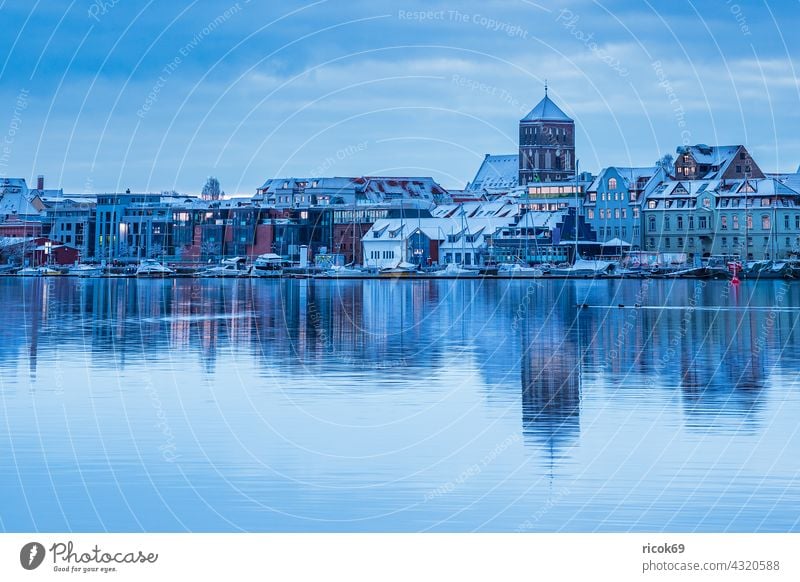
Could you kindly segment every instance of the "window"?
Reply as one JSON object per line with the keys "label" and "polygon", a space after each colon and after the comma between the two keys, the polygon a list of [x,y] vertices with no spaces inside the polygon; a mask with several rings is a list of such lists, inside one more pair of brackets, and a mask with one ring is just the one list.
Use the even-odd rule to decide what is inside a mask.
{"label": "window", "polygon": [[650,216],[648,220],[648,232],[655,232],[656,230],[656,221],[655,217]]}
{"label": "window", "polygon": [[789,217],[788,215],[784,215],[784,225],[785,229],[789,230]]}
{"label": "window", "polygon": [[608,189],[611,190],[615,190],[617,187],[617,182],[616,178],[610,178],[608,181]]}
{"label": "window", "polygon": [[720,219],[720,229],[723,230],[727,230],[728,223],[727,222],[727,216],[721,216]]}
{"label": "window", "polygon": [[690,230],[694,230],[694,216],[692,215],[691,214],[688,218],[688,229]]}
{"label": "window", "polygon": [[800,215],[795,215],[795,227],[796,229],[800,229]]}
{"label": "window", "polygon": [[770,206],[770,199],[768,198],[762,198],[761,201],[761,205],[762,207],[766,207]]}
{"label": "window", "polygon": [[655,246],[654,238],[649,238],[648,241],[648,247],[652,250]]}
{"label": "window", "polygon": [[595,219],[594,218],[594,210],[592,209],[588,209],[587,212],[587,216],[589,220]]}
{"label": "window", "polygon": [[707,197],[703,199],[703,207],[708,208],[710,207],[711,200],[709,200],[711,199]]}
{"label": "window", "polygon": [[699,217],[699,228],[702,229],[706,229],[707,227],[707,217],[703,216]]}
{"label": "window", "polygon": [[596,202],[596,192],[595,194],[594,192],[589,194],[589,201],[592,202]]}
{"label": "window", "polygon": [[722,237],[721,242],[721,243],[723,247],[727,247],[727,237]]}
{"label": "window", "polygon": [[664,228],[664,230],[670,230],[670,218],[669,216],[665,216],[663,220]]}
{"label": "window", "polygon": [[627,209],[623,208],[621,211],[622,218],[625,219],[627,218]]}
{"label": "window", "polygon": [[752,229],[753,227],[753,219],[752,215],[748,214],[747,217],[747,229]]}
{"label": "window", "polygon": [[[683,216],[679,215],[677,218],[677,229],[679,230],[683,230]],[[678,245],[681,246],[683,245]]]}
{"label": "window", "polygon": [[742,171],[742,166],[740,165],[736,165],[736,173],[741,173]]}
{"label": "window", "polygon": [[664,240],[664,244],[665,248],[669,249],[671,246],[671,242],[669,238],[665,238]]}
{"label": "window", "polygon": [[762,230],[770,230],[771,228],[771,221],[769,215],[762,215],[761,220],[761,226]]}
{"label": "window", "polygon": [[732,227],[735,231],[739,229],[739,219],[738,215],[734,215],[732,218]]}
{"label": "window", "polygon": [[634,208],[633,211],[633,218],[638,219],[639,217],[639,208]]}
{"label": "window", "polygon": [[617,207],[614,211],[614,218],[619,219],[620,217],[620,209],[618,208]]}
{"label": "window", "polygon": [[658,203],[654,200],[650,200],[648,203],[648,208],[653,209],[655,209],[657,204]]}
{"label": "window", "polygon": [[680,236],[677,240],[677,246],[679,249],[684,247],[684,239],[681,237]]}

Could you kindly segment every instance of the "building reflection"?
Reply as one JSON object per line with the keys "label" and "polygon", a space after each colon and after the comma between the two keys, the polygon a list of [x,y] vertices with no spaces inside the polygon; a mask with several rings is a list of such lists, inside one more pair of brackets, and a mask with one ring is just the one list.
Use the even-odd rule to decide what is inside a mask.
{"label": "building reflection", "polygon": [[[720,287],[660,286],[643,296],[636,285],[623,286],[625,306],[641,300],[654,308],[575,308],[600,284],[575,282],[421,281],[270,281],[179,279],[164,281],[125,279],[1,279],[0,300],[4,306],[4,324],[0,329],[0,373],[23,367],[33,380],[41,362],[52,362],[54,352],[89,355],[90,366],[114,369],[163,361],[180,368],[179,358],[194,358],[208,374],[214,372],[220,357],[260,369],[265,377],[309,370],[318,375],[375,370],[376,382],[391,376],[426,375],[469,353],[479,368],[488,406],[506,407],[520,395],[524,434],[532,444],[546,448],[555,460],[565,455],[580,434],[581,394],[605,385],[624,390],[640,390],[642,399],[652,397],[647,390],[680,391],[681,411],[689,427],[701,430],[738,430],[759,427],[770,375],[800,368],[799,313],[787,307],[800,304],[800,290],[790,286],[781,300],[786,309],[769,310],[780,288],[761,282],[742,305],[722,311],[698,306],[719,304]],[[696,310],[681,309],[692,300],[698,305]],[[610,300],[604,295],[592,304]]]}
{"label": "building reflection", "polygon": [[[522,420],[524,436],[546,452],[551,463],[564,457],[579,438],[580,430],[582,343],[586,330],[582,329],[581,312],[575,309],[573,303],[565,309],[555,309],[532,313],[519,320],[521,348]],[[568,304],[575,296],[564,298],[564,304]]]}

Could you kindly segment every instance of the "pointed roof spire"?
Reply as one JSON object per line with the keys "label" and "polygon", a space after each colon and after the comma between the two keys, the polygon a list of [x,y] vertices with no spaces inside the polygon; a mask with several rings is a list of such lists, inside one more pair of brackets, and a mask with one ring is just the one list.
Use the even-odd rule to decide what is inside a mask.
{"label": "pointed roof spire", "polygon": [[545,97],[520,121],[562,121],[569,122],[573,120],[562,111],[548,96],[548,85],[545,79]]}

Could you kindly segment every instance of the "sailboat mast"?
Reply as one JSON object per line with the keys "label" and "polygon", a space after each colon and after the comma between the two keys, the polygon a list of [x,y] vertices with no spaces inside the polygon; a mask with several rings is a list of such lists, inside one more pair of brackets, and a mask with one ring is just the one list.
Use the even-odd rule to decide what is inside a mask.
{"label": "sailboat mast", "polygon": [[578,261],[579,256],[578,233],[578,222],[579,214],[578,183],[579,160],[576,159],[575,180],[575,188],[574,192],[575,204],[575,224],[574,228],[575,232],[575,252],[574,263]]}

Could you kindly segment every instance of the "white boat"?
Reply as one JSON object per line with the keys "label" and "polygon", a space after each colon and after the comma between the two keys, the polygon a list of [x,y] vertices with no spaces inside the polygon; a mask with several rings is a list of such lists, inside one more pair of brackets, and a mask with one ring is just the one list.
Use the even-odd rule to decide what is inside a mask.
{"label": "white boat", "polygon": [[24,268],[17,272],[17,275],[25,277],[32,277],[51,276],[62,275],[61,271],[59,271],[51,267],[44,265],[36,267],[28,267]]}
{"label": "white boat", "polygon": [[529,267],[514,263],[509,264],[501,264],[498,269],[498,276],[503,277],[516,277],[520,278],[533,277],[542,277],[545,273],[543,269],[536,267]]}
{"label": "white boat", "polygon": [[451,277],[470,276],[474,276],[474,272],[466,269],[461,268],[458,264],[452,263],[448,263],[445,269],[437,271],[434,276],[441,277]]}
{"label": "white boat", "polygon": [[273,253],[265,253],[257,257],[249,271],[249,277],[268,277],[273,278],[283,276],[283,269],[285,262],[281,256]]}
{"label": "white boat", "polygon": [[68,269],[68,274],[73,276],[86,277],[96,277],[104,275],[104,269],[102,265],[83,264],[83,263],[74,266]]}
{"label": "white boat", "polygon": [[363,278],[369,275],[367,272],[359,268],[355,268],[347,266],[334,266],[314,276],[318,278],[332,278],[336,279],[355,278]]}
{"label": "white boat", "polygon": [[579,259],[572,265],[559,266],[550,270],[549,274],[553,276],[562,277],[591,277],[606,274],[613,268],[613,263],[609,261]]}
{"label": "white boat", "polygon": [[140,263],[136,271],[136,277],[167,277],[175,274],[174,270],[162,264],[154,259],[143,259]]}
{"label": "white boat", "polygon": [[404,277],[411,276],[417,272],[417,266],[413,264],[403,261],[402,261],[393,267],[387,267],[380,269],[379,274],[380,276],[393,277]]}
{"label": "white boat", "polygon": [[236,257],[223,260],[219,265],[209,268],[197,273],[198,277],[226,278],[231,277],[239,277],[247,274],[249,272],[245,268],[246,259],[243,257]]}

